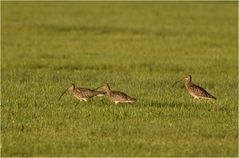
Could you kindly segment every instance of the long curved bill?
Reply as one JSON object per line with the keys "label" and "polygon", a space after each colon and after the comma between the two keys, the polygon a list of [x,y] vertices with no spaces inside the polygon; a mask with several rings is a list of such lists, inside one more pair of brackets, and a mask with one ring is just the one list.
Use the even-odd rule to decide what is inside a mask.
{"label": "long curved bill", "polygon": [[65,93],[67,92],[68,88],[67,89],[63,91],[63,92],[60,96],[58,100],[60,100]]}
{"label": "long curved bill", "polygon": [[96,88],[93,89],[96,90],[102,87],[102,85]]}
{"label": "long curved bill", "polygon": [[172,86],[176,85],[177,83],[183,80],[184,79],[181,79],[179,80],[175,82],[174,82]]}

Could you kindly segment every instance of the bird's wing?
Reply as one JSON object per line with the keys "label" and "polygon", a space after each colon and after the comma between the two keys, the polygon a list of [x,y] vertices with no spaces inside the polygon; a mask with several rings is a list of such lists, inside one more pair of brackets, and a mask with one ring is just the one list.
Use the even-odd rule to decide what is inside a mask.
{"label": "bird's wing", "polygon": [[199,96],[203,97],[216,98],[214,96],[209,93],[203,88],[199,86],[195,85],[193,85],[192,88],[195,94]]}
{"label": "bird's wing", "polygon": [[87,88],[77,88],[77,92],[81,94],[82,97],[87,97],[88,98],[93,97],[100,94],[104,94],[104,92],[97,91]]}
{"label": "bird's wing", "polygon": [[135,99],[129,96],[125,93],[120,91],[112,91],[111,96],[112,97],[115,99],[124,101],[127,100],[135,100]]}

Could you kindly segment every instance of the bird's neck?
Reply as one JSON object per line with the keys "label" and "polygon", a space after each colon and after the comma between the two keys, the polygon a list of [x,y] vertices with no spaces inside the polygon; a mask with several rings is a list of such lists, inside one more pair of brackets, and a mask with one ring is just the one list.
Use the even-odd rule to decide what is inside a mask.
{"label": "bird's neck", "polygon": [[191,81],[187,81],[185,82],[185,86],[188,90],[188,88],[193,86],[193,83]]}
{"label": "bird's neck", "polygon": [[111,91],[109,88],[107,89],[106,90],[107,95],[110,95]]}

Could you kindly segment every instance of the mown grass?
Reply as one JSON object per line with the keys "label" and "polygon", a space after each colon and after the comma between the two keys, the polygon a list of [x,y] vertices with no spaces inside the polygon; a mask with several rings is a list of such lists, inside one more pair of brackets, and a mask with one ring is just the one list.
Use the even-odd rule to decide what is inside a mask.
{"label": "mown grass", "polygon": [[[238,123],[237,78],[237,23],[237,2],[2,2],[2,13],[1,22],[2,26],[1,99],[1,139],[2,145],[1,152],[2,156],[238,156],[238,138],[237,127]],[[112,89],[120,90],[136,97],[138,101],[132,105],[115,105],[105,98],[95,98],[86,103],[79,103],[69,95],[65,95],[61,101],[57,100],[60,94],[72,81],[79,86],[94,88],[106,82],[110,83]],[[217,101],[209,101],[193,100],[186,92],[182,83],[172,88],[172,83],[186,74],[191,74],[194,82],[204,87],[218,97]]]}

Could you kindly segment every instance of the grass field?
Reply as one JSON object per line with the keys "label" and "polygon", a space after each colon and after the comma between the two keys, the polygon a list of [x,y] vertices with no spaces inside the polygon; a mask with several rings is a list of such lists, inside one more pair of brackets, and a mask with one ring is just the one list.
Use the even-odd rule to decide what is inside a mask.
{"label": "grass field", "polygon": [[[1,74],[1,156],[7,156],[226,156],[238,156],[237,132],[238,118],[237,43],[237,2],[1,2],[2,6],[1,25],[2,29]],[[111,85],[112,89],[123,91],[137,98],[137,102],[132,105],[115,105],[106,98],[94,98],[87,103],[80,103],[68,94],[58,101],[59,94],[68,87],[71,82],[83,87],[95,88],[107,82]],[[172,83],[190,73],[195,83],[203,87],[219,98],[215,101],[193,100],[186,91],[182,82],[172,88]]]}

